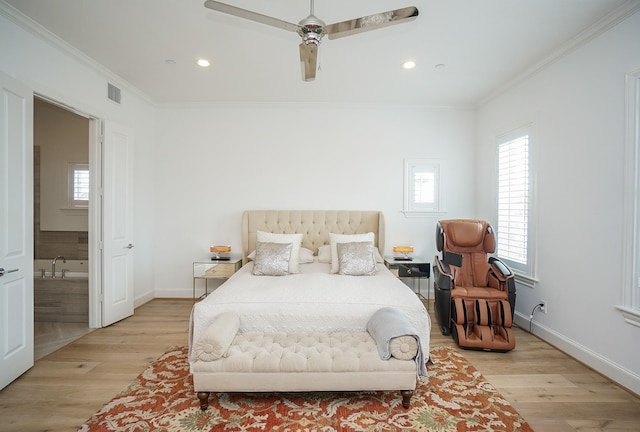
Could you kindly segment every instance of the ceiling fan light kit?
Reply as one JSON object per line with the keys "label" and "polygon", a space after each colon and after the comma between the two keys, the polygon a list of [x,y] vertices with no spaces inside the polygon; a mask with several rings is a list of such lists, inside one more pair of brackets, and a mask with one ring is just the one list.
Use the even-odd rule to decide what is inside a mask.
{"label": "ceiling fan light kit", "polygon": [[310,0],[310,15],[302,20],[297,25],[279,19],[212,0],[206,0],[204,4],[209,9],[290,31],[294,31],[302,38],[302,42],[299,46],[300,59],[303,81],[313,81],[316,75],[318,54],[318,48],[323,36],[327,35],[329,39],[334,39],[411,21],[419,15],[418,9],[414,6],[389,11],[328,25],[314,15],[314,0]]}

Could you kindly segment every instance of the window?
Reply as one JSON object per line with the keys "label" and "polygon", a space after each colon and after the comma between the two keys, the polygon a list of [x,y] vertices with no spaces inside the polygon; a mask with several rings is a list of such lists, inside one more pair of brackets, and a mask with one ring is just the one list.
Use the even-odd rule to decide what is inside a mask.
{"label": "window", "polygon": [[86,163],[69,163],[69,208],[87,208],[89,200],[89,189],[90,191],[89,182],[90,180],[88,164]]}
{"label": "window", "polygon": [[622,314],[627,323],[640,327],[640,68],[627,75],[626,102],[625,176],[623,240],[623,278],[621,298],[621,304],[616,307]]}
{"label": "window", "polygon": [[497,254],[502,259],[520,276],[521,282],[527,283],[532,286],[534,275],[534,248],[532,230],[533,184],[531,180],[530,146],[531,126],[529,125],[497,138],[498,150],[498,214],[497,237]]}
{"label": "window", "polygon": [[404,173],[405,177],[404,194],[404,211],[405,215],[420,215],[426,213],[441,212],[440,195],[440,163],[436,161],[421,159],[407,159],[405,162]]}

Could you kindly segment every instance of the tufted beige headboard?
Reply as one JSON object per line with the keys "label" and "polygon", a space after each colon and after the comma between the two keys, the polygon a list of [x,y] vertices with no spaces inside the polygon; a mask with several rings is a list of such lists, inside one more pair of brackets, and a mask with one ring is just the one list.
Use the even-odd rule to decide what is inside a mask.
{"label": "tufted beige headboard", "polygon": [[375,244],[382,255],[384,251],[385,234],[383,213],[378,211],[352,211],[272,210],[252,210],[243,212],[241,231],[242,231],[242,251],[243,263],[247,263],[247,255],[255,249],[257,230],[275,233],[303,233],[303,239],[302,246],[317,252],[318,247],[329,243],[329,233],[348,234],[375,232]]}

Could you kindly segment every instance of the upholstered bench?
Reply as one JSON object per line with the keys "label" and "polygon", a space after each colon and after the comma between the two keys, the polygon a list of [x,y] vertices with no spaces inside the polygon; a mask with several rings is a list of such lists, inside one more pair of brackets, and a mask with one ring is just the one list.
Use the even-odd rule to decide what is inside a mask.
{"label": "upholstered bench", "polygon": [[376,343],[368,332],[348,333],[284,333],[238,332],[239,324],[236,314],[222,314],[191,348],[190,361],[194,385],[202,410],[207,410],[210,392],[271,392],[401,390],[403,408],[408,408],[417,382],[416,354],[418,350],[417,340],[410,336],[403,336],[392,339],[390,343],[391,359],[382,360]]}

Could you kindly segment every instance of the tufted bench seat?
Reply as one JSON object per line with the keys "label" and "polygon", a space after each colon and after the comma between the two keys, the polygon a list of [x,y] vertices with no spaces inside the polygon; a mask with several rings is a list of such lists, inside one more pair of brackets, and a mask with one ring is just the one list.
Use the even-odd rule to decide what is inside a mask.
{"label": "tufted bench seat", "polygon": [[368,332],[348,333],[287,333],[237,332],[230,341],[219,344],[214,339],[205,339],[196,348],[191,363],[194,385],[203,411],[207,409],[210,392],[338,391],[401,390],[403,407],[408,408],[417,380],[415,349],[409,342],[414,340],[397,339],[392,350],[395,354],[388,360],[381,360],[376,343]]}

